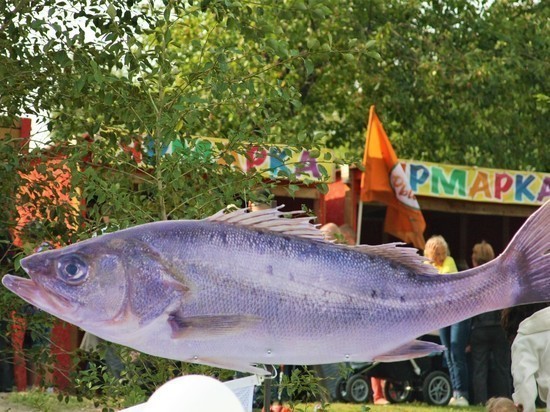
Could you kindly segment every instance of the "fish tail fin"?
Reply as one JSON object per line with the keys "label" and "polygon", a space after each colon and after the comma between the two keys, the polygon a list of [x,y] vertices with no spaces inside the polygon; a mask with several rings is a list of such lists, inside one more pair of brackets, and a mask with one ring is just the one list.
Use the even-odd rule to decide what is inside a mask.
{"label": "fish tail fin", "polygon": [[512,292],[512,305],[518,305],[546,301],[550,301],[550,201],[547,201],[534,213],[528,219],[513,238],[507,248],[499,258],[502,270],[515,275],[517,283]]}

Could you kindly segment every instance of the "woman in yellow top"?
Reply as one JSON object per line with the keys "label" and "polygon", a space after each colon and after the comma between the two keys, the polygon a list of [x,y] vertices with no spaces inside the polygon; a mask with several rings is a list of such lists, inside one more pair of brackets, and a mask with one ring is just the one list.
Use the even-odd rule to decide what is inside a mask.
{"label": "woman in yellow top", "polygon": [[[465,353],[469,338],[470,324],[470,320],[468,319],[440,330],[440,334],[441,342],[447,349],[444,354],[449,370],[451,381],[453,388],[453,396],[448,405],[457,406],[468,406],[468,388],[469,386],[466,353]],[[448,244],[442,236],[433,236],[426,242],[424,254],[438,270],[440,274],[448,274],[458,272],[454,259],[450,255]]]}

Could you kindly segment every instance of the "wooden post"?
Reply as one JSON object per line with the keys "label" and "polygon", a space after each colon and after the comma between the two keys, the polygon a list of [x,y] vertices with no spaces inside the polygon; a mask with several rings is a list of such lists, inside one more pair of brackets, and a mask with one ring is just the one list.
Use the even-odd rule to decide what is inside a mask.
{"label": "wooden post", "polygon": [[271,378],[267,378],[265,379],[264,380],[264,412],[268,412],[270,411],[271,401]]}

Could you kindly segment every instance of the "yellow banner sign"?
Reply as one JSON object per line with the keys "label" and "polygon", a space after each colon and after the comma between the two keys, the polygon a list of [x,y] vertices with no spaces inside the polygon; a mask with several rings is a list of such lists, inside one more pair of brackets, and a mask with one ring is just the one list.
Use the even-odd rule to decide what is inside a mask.
{"label": "yellow banner sign", "polygon": [[517,204],[540,205],[550,197],[550,174],[546,173],[515,171],[451,165],[423,162],[411,160],[400,160],[403,166],[413,192],[417,195],[449,198],[472,201]]}
{"label": "yellow banner sign", "polygon": [[[306,182],[315,182],[322,181],[329,182],[334,181],[335,173],[335,165],[331,151],[327,149],[316,151],[300,150],[281,145],[274,145],[267,147],[262,147],[251,143],[245,153],[231,150],[228,140],[216,138],[201,138],[194,141],[194,149],[207,154],[214,159],[219,157],[221,150],[229,150],[235,160],[232,165],[246,173],[256,170],[268,179],[284,179],[294,175],[298,180]],[[183,147],[183,143],[179,140],[171,143],[165,153],[179,152]],[[326,180],[324,175],[329,176]]]}

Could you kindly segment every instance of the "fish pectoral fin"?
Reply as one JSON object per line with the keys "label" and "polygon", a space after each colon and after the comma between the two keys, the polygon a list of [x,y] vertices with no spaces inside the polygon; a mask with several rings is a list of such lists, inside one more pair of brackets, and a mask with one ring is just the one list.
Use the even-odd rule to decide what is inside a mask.
{"label": "fish pectoral fin", "polygon": [[215,338],[229,334],[234,334],[242,332],[257,324],[261,319],[260,317],[246,314],[224,315],[215,315],[185,316],[180,309],[169,314],[168,321],[172,331],[171,338],[176,339],[184,338],[191,339],[202,339]]}
{"label": "fish pectoral fin", "polygon": [[407,360],[420,357],[427,356],[434,353],[438,353],[444,351],[445,347],[435,343],[417,340],[415,340],[392,351],[375,357],[372,361],[381,362],[393,362]]}
{"label": "fish pectoral fin", "polygon": [[251,373],[257,375],[266,376],[272,373],[264,368],[248,363],[236,361],[231,361],[226,359],[222,359],[208,358],[196,357],[198,358],[189,359],[188,362],[214,367],[246,373]]}

